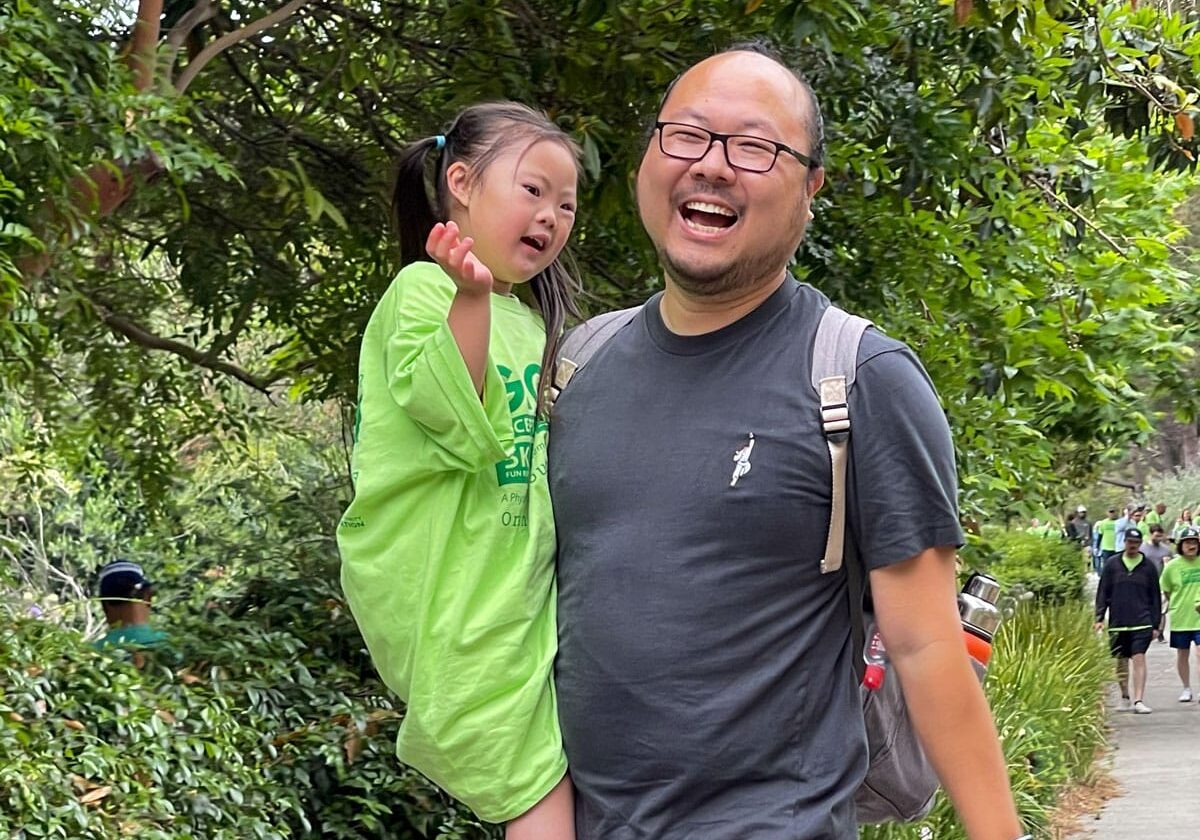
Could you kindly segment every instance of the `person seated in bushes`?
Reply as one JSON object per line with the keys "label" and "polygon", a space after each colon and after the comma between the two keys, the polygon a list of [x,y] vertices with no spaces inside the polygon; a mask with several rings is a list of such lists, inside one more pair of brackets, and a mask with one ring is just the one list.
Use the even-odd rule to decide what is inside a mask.
{"label": "person seated in bushes", "polygon": [[141,566],[130,561],[120,560],[106,564],[98,572],[96,586],[109,630],[105,635],[93,643],[97,649],[120,648],[130,651],[136,664],[140,665],[140,650],[170,651],[168,634],[150,627],[154,589],[152,584],[146,577]]}
{"label": "person seated in bushes", "polygon": [[[1158,574],[1154,566],[1141,551],[1143,536],[1139,529],[1131,527],[1125,531],[1123,552],[1108,559],[1102,570],[1095,601],[1095,630],[1103,629],[1107,614],[1110,649],[1117,662],[1118,679],[1122,692],[1121,709],[1147,715],[1153,710],[1143,702],[1147,673],[1145,655],[1153,637],[1160,631],[1162,622],[1161,597]],[[1131,681],[1123,678],[1127,668],[1130,672]]]}
{"label": "person seated in bushes", "polygon": [[1190,680],[1189,657],[1194,644],[1200,663],[1200,615],[1194,607],[1200,595],[1200,529],[1186,528],[1180,534],[1178,542],[1179,556],[1166,565],[1160,577],[1160,587],[1167,600],[1168,613],[1170,625],[1170,646],[1176,650],[1177,670],[1183,686],[1179,701],[1184,703],[1194,700]]}

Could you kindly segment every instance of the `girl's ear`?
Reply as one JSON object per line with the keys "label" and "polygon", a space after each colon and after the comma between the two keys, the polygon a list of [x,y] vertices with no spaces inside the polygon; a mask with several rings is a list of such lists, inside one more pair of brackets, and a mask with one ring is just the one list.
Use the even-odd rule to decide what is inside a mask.
{"label": "girl's ear", "polygon": [[447,187],[450,195],[457,204],[465,208],[469,207],[470,193],[470,168],[461,161],[454,161],[446,170]]}

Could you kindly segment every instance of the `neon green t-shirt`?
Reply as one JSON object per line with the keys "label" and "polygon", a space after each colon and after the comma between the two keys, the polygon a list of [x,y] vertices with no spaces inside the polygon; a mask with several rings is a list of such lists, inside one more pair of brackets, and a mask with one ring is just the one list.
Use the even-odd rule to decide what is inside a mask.
{"label": "neon green t-shirt", "polygon": [[397,755],[489,821],[502,822],[526,812],[559,782],[566,770],[551,673],[557,648],[554,575],[554,524],[546,476],[546,427],[534,419],[545,333],[540,317],[514,297],[492,295],[490,353],[481,402],[446,320],[456,286],[435,263],[414,263],[402,269],[374,311],[362,339],[352,472],[355,494],[338,527],[342,586],[381,678],[408,704],[397,742]]}
{"label": "neon green t-shirt", "polygon": [[1109,519],[1105,519],[1096,523],[1095,528],[1096,532],[1100,534],[1100,542],[1099,546],[1102,551],[1115,551],[1117,547],[1116,544],[1116,528],[1117,520]]}
{"label": "neon green t-shirt", "polygon": [[1191,631],[1200,630],[1200,615],[1195,606],[1200,597],[1200,558],[1190,558],[1178,556],[1164,566],[1160,579],[1160,589],[1170,596],[1169,607],[1169,621],[1171,631]]}
{"label": "neon green t-shirt", "polygon": [[1151,524],[1162,524],[1162,517],[1155,511],[1151,511],[1145,515],[1144,522],[1147,526]]}

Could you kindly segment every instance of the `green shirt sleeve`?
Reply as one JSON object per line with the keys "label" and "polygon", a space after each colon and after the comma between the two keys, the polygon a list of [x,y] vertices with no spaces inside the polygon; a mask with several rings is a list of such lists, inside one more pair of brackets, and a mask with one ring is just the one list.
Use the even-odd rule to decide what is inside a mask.
{"label": "green shirt sleeve", "polygon": [[452,280],[434,263],[415,263],[404,268],[387,293],[393,297],[382,309],[381,333],[384,374],[388,389],[397,406],[425,432],[433,452],[428,452],[430,464],[453,470],[481,471],[504,459],[513,441],[513,430],[503,382],[490,358],[486,368],[482,402],[476,394],[466,364],[446,320],[456,290]]}

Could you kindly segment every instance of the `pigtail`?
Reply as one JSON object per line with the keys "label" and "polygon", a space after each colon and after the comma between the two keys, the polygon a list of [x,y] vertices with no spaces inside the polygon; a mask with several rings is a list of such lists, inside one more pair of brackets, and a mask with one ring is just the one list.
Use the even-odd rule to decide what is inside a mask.
{"label": "pigtail", "polygon": [[581,289],[573,259],[565,249],[554,262],[530,281],[530,290],[545,326],[546,342],[541,364],[541,375],[535,416],[542,417],[548,408],[548,393],[553,381],[558,352],[568,316],[576,320],[583,318],[576,302]]}
{"label": "pigtail", "polygon": [[390,207],[392,228],[400,246],[400,263],[402,267],[425,258],[425,245],[432,228],[440,219],[435,207],[436,198],[431,198],[427,175],[428,163],[431,151],[441,151],[446,137],[439,135],[410,143],[397,157]]}

